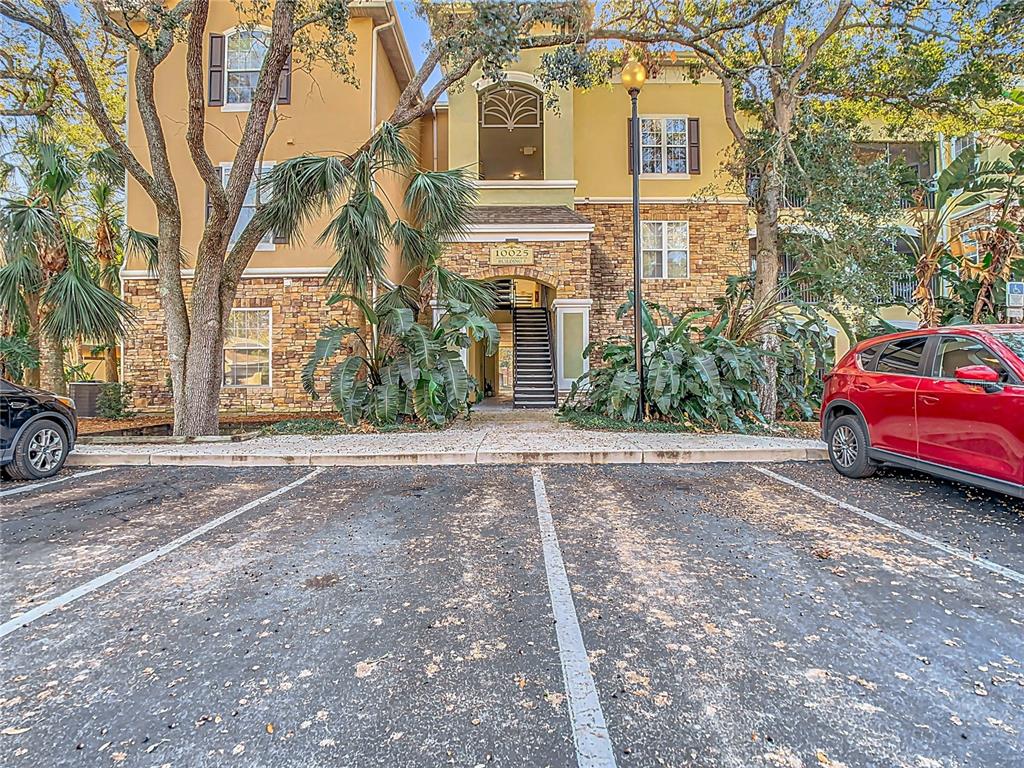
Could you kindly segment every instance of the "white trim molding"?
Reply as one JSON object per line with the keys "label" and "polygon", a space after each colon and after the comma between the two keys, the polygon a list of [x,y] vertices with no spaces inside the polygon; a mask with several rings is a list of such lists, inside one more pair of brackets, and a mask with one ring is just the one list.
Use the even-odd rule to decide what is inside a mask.
{"label": "white trim molding", "polygon": [[573,178],[567,180],[476,180],[471,183],[479,189],[515,189],[520,190],[543,189],[575,189],[579,182]]}
{"label": "white trim molding", "polygon": [[[262,268],[247,268],[242,275],[242,279],[280,278],[325,277],[330,271],[330,267],[266,267]],[[121,271],[121,280],[157,280],[157,276],[147,270],[139,269]],[[193,278],[195,271],[191,268],[183,268],[180,275],[184,278]]]}
{"label": "white trim molding", "polygon": [[[564,362],[563,358],[564,344],[563,334],[564,330],[564,316],[568,314],[583,314],[583,330],[582,349],[586,349],[590,342],[590,312],[593,300],[589,298],[555,298],[551,303],[551,307],[554,314],[555,323],[554,338],[556,347],[555,354],[557,389],[561,392],[569,390],[576,379],[569,379],[564,376]],[[582,362],[582,374],[588,373],[590,367],[589,356],[584,355]]]}
{"label": "white trim molding", "polygon": [[[641,195],[640,204],[675,204],[698,205],[749,205],[748,198],[744,196],[732,196],[713,198],[690,196],[668,197],[654,197]],[[575,197],[574,202],[578,205],[609,204],[620,204],[627,205],[632,203],[632,198],[627,196],[621,197]]]}
{"label": "white trim molding", "polygon": [[[525,84],[533,86],[539,90],[541,90],[536,77],[529,73],[517,71],[506,71],[504,74],[504,81]],[[497,83],[493,78],[481,77],[472,84],[474,89],[479,92]]]}
{"label": "white trim molding", "polygon": [[588,241],[595,225],[589,224],[479,224],[469,226],[464,234],[447,242],[478,243],[516,241],[527,242],[574,241]]}

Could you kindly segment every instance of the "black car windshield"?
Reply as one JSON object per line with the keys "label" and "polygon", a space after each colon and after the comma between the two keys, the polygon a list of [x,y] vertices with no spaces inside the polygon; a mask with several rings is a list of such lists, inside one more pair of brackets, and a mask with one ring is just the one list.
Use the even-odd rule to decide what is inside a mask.
{"label": "black car windshield", "polygon": [[1024,331],[1019,332],[1015,331],[1011,332],[998,333],[996,337],[1008,347],[1020,358],[1024,361]]}

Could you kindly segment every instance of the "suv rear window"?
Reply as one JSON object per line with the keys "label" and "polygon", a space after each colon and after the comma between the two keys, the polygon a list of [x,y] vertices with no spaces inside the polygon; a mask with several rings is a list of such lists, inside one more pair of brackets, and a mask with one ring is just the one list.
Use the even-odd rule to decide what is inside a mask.
{"label": "suv rear window", "polygon": [[882,343],[868,347],[858,353],[858,360],[862,368],[866,370],[873,370],[879,354],[886,344]]}
{"label": "suv rear window", "polygon": [[921,362],[928,337],[913,337],[899,340],[888,343],[879,357],[875,370],[881,373],[891,373],[909,375],[920,375]]}

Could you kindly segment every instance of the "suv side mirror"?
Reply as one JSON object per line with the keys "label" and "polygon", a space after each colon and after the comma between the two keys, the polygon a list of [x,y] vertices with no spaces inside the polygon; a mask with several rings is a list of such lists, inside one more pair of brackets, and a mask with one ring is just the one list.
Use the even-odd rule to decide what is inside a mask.
{"label": "suv side mirror", "polygon": [[997,371],[985,365],[971,365],[962,367],[955,369],[955,376],[958,381],[967,384],[974,384],[983,386],[988,393],[999,391],[999,375]]}

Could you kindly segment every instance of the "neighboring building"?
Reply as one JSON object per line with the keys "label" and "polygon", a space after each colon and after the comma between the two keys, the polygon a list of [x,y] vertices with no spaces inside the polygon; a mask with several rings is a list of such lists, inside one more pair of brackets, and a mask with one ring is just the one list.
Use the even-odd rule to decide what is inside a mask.
{"label": "neighboring building", "polygon": [[[473,74],[419,127],[421,162],[426,169],[467,168],[478,177],[479,204],[467,236],[446,246],[445,264],[470,277],[494,280],[502,298],[494,317],[503,332],[500,354],[486,360],[479,347],[467,351],[470,374],[499,397],[516,394],[517,404],[551,405],[591,363],[582,353],[590,341],[629,331],[629,318],[615,319],[632,281],[631,185],[629,159],[629,97],[617,82],[583,92],[563,89],[554,109],[548,107],[533,75],[541,53],[528,51],[509,71],[507,82],[497,85]],[[709,305],[723,290],[727,277],[748,270],[748,201],[723,166],[732,138],[723,116],[721,84],[710,78],[693,83],[683,69],[669,65],[647,83],[640,97],[642,140],[641,209],[645,298],[678,310]],[[300,370],[324,324],[334,318],[322,281],[335,257],[330,249],[313,244],[327,221],[315,222],[300,246],[269,238],[258,247],[240,285],[227,332],[222,405],[226,410],[305,409],[311,403],[300,387]],[[301,154],[353,151],[390,112],[412,75],[408,52],[391,1],[352,4],[352,30],[357,39],[353,64],[358,90],[325,69],[311,74],[296,70],[282,84],[278,110],[282,118],[267,147],[267,164]],[[247,106],[247,95],[260,66],[259,41],[237,26],[233,4],[221,0],[211,3],[208,43],[208,152],[227,175]],[[169,407],[167,353],[154,278],[136,260],[123,269],[125,298],[138,309],[142,326],[123,345],[124,379],[133,385],[140,409]],[[158,70],[157,93],[166,94],[165,127],[183,208],[185,250],[195,249],[203,229],[205,190],[187,155],[182,47]],[[156,214],[144,193],[132,182],[128,190],[128,223],[139,230],[156,231]],[[129,111],[129,143],[144,154],[144,142],[137,107]],[[402,279],[395,262],[391,279]]]}

